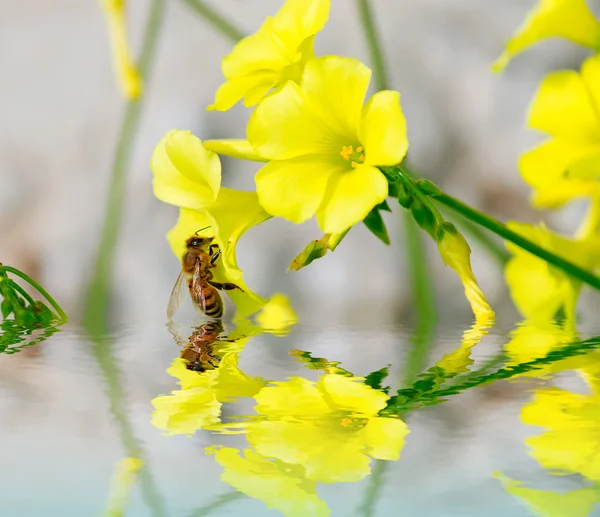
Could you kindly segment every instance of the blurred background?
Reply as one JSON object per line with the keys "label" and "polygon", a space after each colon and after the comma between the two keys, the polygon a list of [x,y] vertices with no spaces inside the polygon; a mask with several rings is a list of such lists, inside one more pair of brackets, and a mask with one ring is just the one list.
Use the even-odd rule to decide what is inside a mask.
{"label": "blurred background", "polygon": [[[183,509],[201,506],[228,487],[216,480],[222,470],[200,450],[216,440],[206,433],[189,440],[185,435],[166,439],[150,424],[151,398],[175,388],[175,381],[164,372],[179,351],[164,326],[166,303],[180,268],[164,234],[176,223],[177,209],[153,198],[149,161],[154,146],[170,128],[189,129],[201,138],[243,137],[249,112],[240,105],[226,113],[204,111],[222,80],[220,62],[233,46],[182,1],[169,0],[151,78],[146,82],[140,130],[134,135],[132,164],[127,170],[124,216],[120,226],[110,301],[112,322],[120,331],[103,345],[89,341],[76,330],[93,269],[105,213],[111,172],[125,107],[114,76],[105,23],[98,2],[25,0],[3,3],[0,36],[0,261],[23,270],[51,291],[75,324],[42,345],[0,360],[2,441],[3,489],[0,517],[94,515],[102,510],[114,464],[136,444],[144,448],[160,509],[147,511],[136,492],[132,515],[188,515]],[[533,223],[545,218],[554,229],[572,232],[581,216],[581,205],[548,216],[528,207],[528,190],[517,172],[518,155],[541,139],[525,128],[527,107],[540,80],[550,69],[579,67],[585,51],[562,41],[549,41],[516,58],[502,75],[493,75],[489,66],[501,52],[503,42],[520,24],[534,0],[373,0],[392,87],[400,91],[409,131],[410,159],[415,169],[451,194],[505,221],[512,219]],[[406,266],[405,234],[399,207],[385,216],[392,243],[388,249],[359,224],[335,251],[298,272],[285,274],[289,263],[319,231],[314,221],[301,226],[274,219],[249,231],[240,242],[237,255],[248,284],[263,297],[281,291],[290,297],[301,321],[290,338],[259,337],[240,364],[249,374],[278,379],[307,372],[287,354],[296,347],[339,362],[359,376],[393,362],[392,386],[408,353],[415,313]],[[524,387],[504,384],[464,395],[460,400],[415,415],[403,460],[389,470],[395,487],[382,490],[381,516],[402,504],[408,515],[526,515],[490,475],[497,469],[527,480],[544,473],[526,454],[521,441],[533,431],[519,422],[520,407],[529,397]],[[434,244],[426,240],[427,264],[434,284],[441,325],[429,364],[455,347],[473,319],[458,278],[442,264]],[[316,55],[337,54],[370,61],[354,1],[332,0],[330,21],[316,39]],[[499,331],[487,337],[488,353],[503,344],[517,317],[504,284],[501,266],[471,239],[473,268],[492,307],[499,313]],[[247,34],[257,29],[266,15],[277,12],[279,0],[215,0],[210,3]],[[329,485],[320,495],[336,503],[334,515],[352,515],[367,479],[354,492],[345,485]],[[224,186],[253,190],[255,164],[224,159]],[[137,56],[149,3],[145,0],[128,1],[129,36]],[[229,515],[276,515],[259,502],[242,500]]]}
{"label": "blurred background", "polygon": [[[114,77],[105,23],[97,2],[24,0],[4,5],[0,48],[2,121],[0,127],[0,255],[2,262],[21,268],[51,290],[73,321],[81,310],[83,290],[91,274],[105,210],[109,180],[125,104]],[[579,48],[563,41],[549,41],[518,57],[501,76],[492,73],[489,66],[502,50],[502,43],[517,27],[534,1],[506,0],[501,3],[475,0],[376,0],[375,11],[393,89],[399,89],[409,128],[410,158],[417,171],[439,183],[446,191],[500,218],[535,222],[546,216],[527,207],[528,189],[517,174],[517,156],[541,138],[525,129],[526,109],[540,79],[551,69],[578,66],[584,54]],[[117,319],[161,318],[180,265],[166,244],[165,233],[176,222],[177,210],[153,198],[149,162],[153,147],[170,128],[191,129],[199,138],[243,137],[249,111],[240,105],[225,113],[205,111],[222,79],[219,63],[233,45],[181,1],[169,0],[159,42],[155,66],[145,86],[142,121],[133,143],[133,160],[127,172],[125,212],[120,229],[111,306]],[[289,293],[301,318],[334,321],[387,322],[411,317],[409,280],[405,272],[405,248],[399,206],[386,218],[393,243],[388,250],[360,225],[351,231],[337,251],[300,272],[285,274],[288,263],[312,239],[321,235],[314,221],[301,226],[271,220],[248,233],[242,240],[237,254],[250,286],[265,297],[276,291]],[[329,23],[316,39],[316,53],[355,56],[370,63],[354,1],[333,0]],[[467,301],[447,304],[463,292],[457,277],[444,267],[433,244],[427,241],[429,264],[443,318],[471,317]],[[221,0],[211,3],[246,34],[257,29],[266,15],[275,13],[281,3],[275,0]],[[472,241],[474,270],[493,307],[511,311],[499,266]],[[224,159],[224,186],[253,190],[254,164]],[[149,1],[128,1],[128,23],[134,55],[138,54]],[[553,227],[570,232],[580,212],[577,207],[552,218]],[[362,304],[354,297],[356,283],[361,283]]]}

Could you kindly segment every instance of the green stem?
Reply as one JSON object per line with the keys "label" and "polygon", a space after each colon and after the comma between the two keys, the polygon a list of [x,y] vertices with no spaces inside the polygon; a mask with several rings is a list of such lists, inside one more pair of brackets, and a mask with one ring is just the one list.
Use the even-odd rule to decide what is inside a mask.
{"label": "green stem", "polygon": [[235,26],[226,18],[213,8],[205,4],[204,0],[183,0],[189,7],[202,17],[220,33],[235,43],[245,37],[245,34]]}
{"label": "green stem", "polygon": [[[140,122],[143,98],[128,101],[122,124],[112,168],[105,219],[95,263],[94,272],[88,289],[87,300],[83,315],[84,324],[90,333],[98,335],[104,332],[107,327],[111,274],[113,267],[115,249],[117,245],[124,204],[126,172],[131,159],[134,139]],[[158,40],[158,35],[162,22],[166,4],[165,0],[152,0],[150,11],[147,20],[142,43],[142,50],[137,65],[140,74],[145,85],[149,76],[154,59]]]}
{"label": "green stem", "polygon": [[27,300],[32,307],[35,305],[35,302],[31,296],[18,284],[12,280],[8,280],[10,287],[18,292],[21,296]]}
{"label": "green stem", "polygon": [[39,293],[43,295],[56,311],[60,319],[65,323],[68,319],[67,315],[60,306],[48,292],[38,283],[32,279],[24,273],[10,266],[4,265],[0,266],[0,270],[11,273],[21,278],[35,288]]}
{"label": "green stem", "polygon": [[[460,214],[459,215],[460,219],[457,223],[457,226],[461,227],[464,232],[472,237],[485,250],[497,261],[500,266],[504,266],[511,257],[510,253],[488,233],[479,226],[474,223]],[[446,209],[441,212],[445,214],[450,211]]]}
{"label": "green stem", "polygon": [[469,206],[457,199],[439,190],[439,193],[431,194],[432,198],[477,224],[489,230],[510,242],[529,252],[577,279],[599,290],[600,290],[600,278],[588,271],[576,265],[545,249],[515,232],[511,230],[504,224],[490,216]]}
{"label": "green stem", "polygon": [[410,385],[415,379],[418,374],[425,366],[437,319],[437,313],[433,288],[429,278],[425,251],[421,231],[408,211],[404,211],[404,223],[407,244],[406,248],[408,264],[408,271],[410,278],[412,298],[415,306],[415,313],[416,319],[414,333],[411,340],[412,344],[404,369],[403,380],[403,385]]}
{"label": "green stem", "polygon": [[377,31],[371,6],[368,0],[357,0],[357,6],[362,24],[366,41],[371,58],[374,75],[374,83],[377,90],[383,90],[388,89],[388,81],[381,43],[379,39],[379,32]]}
{"label": "green stem", "polygon": [[[412,299],[416,309],[415,313],[417,318],[411,351],[405,369],[405,380],[408,381],[417,374],[425,363],[435,324],[437,318],[433,289],[427,268],[425,251],[420,230],[410,214],[406,213],[404,221],[408,267],[408,273],[411,283]],[[357,6],[371,60],[374,76],[374,83],[377,90],[388,89],[389,85],[381,43],[374,19],[372,8],[369,0],[357,0]]]}

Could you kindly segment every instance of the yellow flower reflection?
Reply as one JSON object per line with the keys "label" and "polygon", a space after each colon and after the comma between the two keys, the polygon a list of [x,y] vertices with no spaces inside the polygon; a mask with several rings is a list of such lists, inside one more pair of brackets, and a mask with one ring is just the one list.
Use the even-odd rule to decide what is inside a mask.
{"label": "yellow flower reflection", "polygon": [[589,9],[585,0],[538,0],[537,4],[529,13],[525,21],[512,38],[507,41],[506,49],[493,66],[494,71],[501,71],[507,65],[511,58],[520,53],[532,45],[544,39],[555,37],[561,37],[592,49],[600,50],[600,24],[595,18]]}
{"label": "yellow flower reflection", "polygon": [[546,469],[557,469],[565,473],[578,473],[592,481],[600,482],[600,396],[596,391],[589,394],[580,394],[553,387],[538,390],[532,402],[523,409],[522,420],[527,424],[547,428],[541,435],[529,438],[526,442],[531,448],[531,455]]}
{"label": "yellow flower reflection", "polygon": [[110,486],[107,508],[101,515],[104,517],[121,517],[125,515],[134,486],[138,479],[138,474],[143,465],[143,461],[139,458],[133,457],[127,457],[115,464],[115,471]]}
{"label": "yellow flower reflection", "polygon": [[214,104],[208,106],[209,110],[227,111],[243,97],[245,106],[250,107],[256,104],[273,88],[287,80],[298,80],[305,63],[314,56],[313,47],[314,37],[324,26],[328,18],[330,6],[330,0],[287,0],[283,6],[274,17],[268,17],[259,30],[254,34],[243,39],[236,45],[231,53],[222,60],[222,70],[226,81],[217,91]]}
{"label": "yellow flower reflection", "polygon": [[275,508],[287,517],[326,517],[331,514],[325,502],[316,495],[316,482],[307,479],[304,468],[300,466],[288,464],[278,460],[268,460],[250,449],[246,449],[242,457],[237,449],[229,448],[219,448],[214,453],[216,461],[225,468],[221,479],[239,491],[253,498],[264,501],[269,508]]}
{"label": "yellow flower reflection", "polygon": [[333,374],[326,374],[316,383],[297,377],[265,387],[255,396],[257,413],[265,418],[254,420],[246,424],[248,442],[262,456],[276,459],[292,465],[302,465],[306,470],[306,478],[327,483],[359,481],[370,473],[370,457],[378,459],[398,460],[404,444],[404,438],[409,431],[405,423],[401,419],[379,417],[378,412],[384,408],[389,397],[384,393],[371,388],[364,383],[364,379]]}
{"label": "yellow flower reflection", "polygon": [[240,339],[233,343],[211,344],[222,348],[215,353],[221,358],[217,368],[201,372],[188,370],[188,361],[182,358],[176,358],[167,372],[178,380],[182,389],[173,391],[168,395],[161,395],[151,401],[155,409],[151,420],[155,427],[166,430],[170,434],[186,434],[191,435],[198,429],[211,427],[219,424],[222,404],[238,397],[250,397],[256,394],[265,383],[262,379],[250,377],[240,370],[237,365],[239,353],[248,340]]}
{"label": "yellow flower reflection", "polygon": [[588,517],[592,512],[597,503],[600,502],[600,492],[599,487],[593,486],[561,493],[550,491],[534,489],[522,486],[522,482],[514,480],[500,474],[495,475],[501,482],[506,491],[522,500],[533,512],[542,517]]}

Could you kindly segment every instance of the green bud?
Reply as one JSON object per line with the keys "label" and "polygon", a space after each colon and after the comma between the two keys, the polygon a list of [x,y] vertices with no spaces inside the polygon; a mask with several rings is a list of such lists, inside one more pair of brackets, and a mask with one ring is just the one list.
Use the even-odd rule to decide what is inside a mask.
{"label": "green bud", "polygon": [[400,205],[406,209],[410,209],[413,202],[413,198],[412,194],[403,183],[398,183],[398,193],[397,197]]}
{"label": "green bud", "polygon": [[434,196],[442,194],[442,191],[432,182],[428,180],[420,180],[416,182],[418,187],[421,191],[427,195]]}
{"label": "green bud", "polygon": [[428,206],[418,199],[414,199],[410,209],[414,219],[420,227],[424,230],[436,241],[437,222],[434,214]]}
{"label": "green bud", "polygon": [[6,319],[10,314],[13,310],[12,304],[10,303],[8,299],[4,298],[1,304],[0,303],[0,308],[2,315],[3,319]]}
{"label": "green bud", "polygon": [[22,326],[28,326],[34,324],[36,320],[35,316],[33,312],[29,310],[21,308],[15,308],[15,322]]}
{"label": "green bud", "polygon": [[35,302],[33,309],[36,317],[40,322],[48,323],[52,321],[56,318],[55,314],[51,311],[49,307],[39,300]]}
{"label": "green bud", "polygon": [[453,223],[446,221],[438,226],[435,237],[436,242],[441,242],[445,236],[450,236],[448,237],[456,238],[459,234],[458,230]]}

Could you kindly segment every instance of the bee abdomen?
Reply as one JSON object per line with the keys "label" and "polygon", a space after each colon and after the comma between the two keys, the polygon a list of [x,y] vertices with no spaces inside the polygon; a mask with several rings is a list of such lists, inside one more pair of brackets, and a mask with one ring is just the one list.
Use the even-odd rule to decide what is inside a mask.
{"label": "bee abdomen", "polygon": [[216,290],[207,290],[205,299],[206,301],[205,310],[205,314],[210,317],[215,318],[221,318],[223,315],[223,305],[222,300],[219,294]]}

